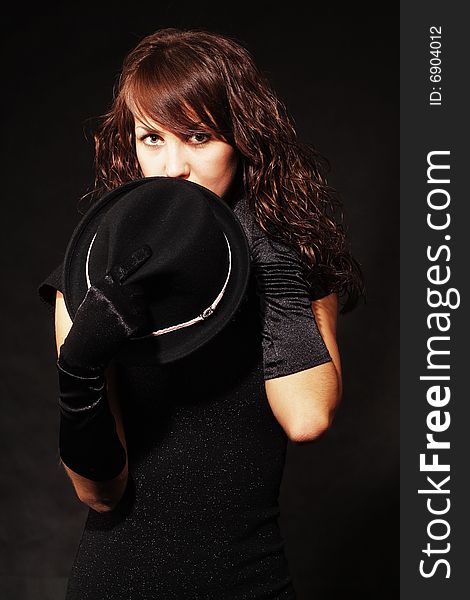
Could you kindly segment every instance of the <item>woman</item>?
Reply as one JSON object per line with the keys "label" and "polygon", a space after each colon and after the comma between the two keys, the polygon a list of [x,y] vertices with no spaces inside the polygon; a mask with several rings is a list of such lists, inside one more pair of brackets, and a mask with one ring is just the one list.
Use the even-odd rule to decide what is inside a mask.
{"label": "woman", "polygon": [[[63,464],[80,500],[91,508],[70,577],[67,598],[185,599],[194,598],[295,598],[278,526],[278,497],[287,439],[298,442],[314,440],[328,428],[342,393],[340,360],[335,335],[339,295],[347,296],[342,311],[353,309],[364,289],[359,265],[349,253],[340,217],[334,211],[341,206],[324,179],[320,157],[299,142],[284,108],[243,47],[227,37],[207,32],[164,29],[143,39],[126,58],[114,103],[96,131],[96,195],[138,178],[160,176],[186,179],[210,189],[230,204],[245,229],[252,257],[253,283],[241,314],[212,342],[185,360],[161,369],[117,364],[106,372],[110,404],[126,464],[116,476],[103,482],[90,479]],[[57,269],[39,289],[43,299],[54,288],[57,350],[60,358],[75,327],[67,313]]]}

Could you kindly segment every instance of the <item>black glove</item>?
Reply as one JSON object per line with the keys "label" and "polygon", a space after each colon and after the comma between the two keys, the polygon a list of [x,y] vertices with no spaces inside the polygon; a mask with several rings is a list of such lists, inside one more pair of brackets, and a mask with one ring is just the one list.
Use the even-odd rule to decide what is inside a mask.
{"label": "black glove", "polygon": [[95,481],[106,481],[117,477],[123,469],[126,463],[126,453],[117,434],[115,421],[109,407],[106,389],[106,382],[104,372],[93,377],[85,378],[68,372],[57,363],[59,382],[59,404],[60,410],[59,453],[64,464],[78,474]]}
{"label": "black glove", "polygon": [[332,360],[319,330],[311,307],[307,282],[304,276],[301,260],[296,251],[286,244],[272,240],[258,226],[245,198],[235,205],[234,210],[246,233],[251,252],[252,268],[256,282],[256,288],[260,301],[260,309],[262,324],[262,338],[264,369],[264,379],[266,380],[287,375],[307,369]]}
{"label": "black glove", "polygon": [[136,284],[125,284],[126,279],[139,268],[152,254],[150,247],[144,246],[130,255],[121,265],[113,267],[100,282],[89,288],[85,297],[78,309],[69,333],[60,349],[57,365],[59,384],[60,425],[59,450],[61,458],[65,465],[82,476],[95,481],[111,480],[120,474],[126,463],[126,452],[117,435],[115,421],[109,407],[106,389],[105,368],[123,343],[131,337],[147,333],[150,326],[142,287]]}
{"label": "black glove", "polygon": [[59,363],[66,371],[85,376],[93,376],[103,371],[125,341],[132,337],[136,337],[150,332],[149,314],[142,287],[138,284],[125,284],[126,279],[143,265],[153,253],[149,245],[144,245],[129,256],[122,264],[114,266],[104,277],[89,288],[75,315],[72,326],[60,350]]}

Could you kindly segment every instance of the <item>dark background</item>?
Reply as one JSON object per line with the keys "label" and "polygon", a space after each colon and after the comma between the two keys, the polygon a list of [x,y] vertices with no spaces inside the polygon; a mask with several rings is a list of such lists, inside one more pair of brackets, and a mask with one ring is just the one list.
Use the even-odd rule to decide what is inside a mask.
{"label": "dark background", "polygon": [[4,18],[2,64],[4,111],[2,133],[3,190],[2,270],[4,281],[1,316],[2,346],[1,509],[0,596],[6,600],[58,600],[63,598],[66,581],[79,541],[87,510],[75,497],[72,487],[57,460],[58,419],[53,316],[36,296],[36,287],[62,259],[66,244],[78,220],[77,201],[92,184],[93,146],[84,133],[89,130],[88,120],[107,110],[122,60],[142,37],[164,26],[199,27],[232,35],[248,47],[291,112],[302,140],[311,143],[332,162],[330,182],[342,194],[353,252],[365,271],[369,302],[338,320],[338,336],[343,365],[344,397],[333,426],[321,440],[308,444],[290,444],[281,494],[281,527],[286,539],[286,551],[299,600],[354,598],[387,600],[398,597],[399,469],[398,395],[399,295],[399,197],[398,193],[399,91],[399,3],[380,4],[375,14],[365,4],[349,3],[291,2],[282,11],[272,3],[169,2],[149,3],[42,5],[37,13],[14,7]]}

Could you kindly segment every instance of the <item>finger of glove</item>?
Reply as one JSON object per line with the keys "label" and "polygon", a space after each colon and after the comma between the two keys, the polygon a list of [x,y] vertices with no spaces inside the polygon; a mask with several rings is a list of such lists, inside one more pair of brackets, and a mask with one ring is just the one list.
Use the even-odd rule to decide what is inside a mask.
{"label": "finger of glove", "polygon": [[141,286],[137,284],[130,284],[126,286],[120,286],[109,282],[104,279],[99,286],[91,286],[88,290],[83,301],[79,307],[75,319],[79,316],[85,328],[89,327],[91,323],[99,322],[101,327],[105,327],[109,334],[113,331],[116,336],[121,329],[124,337],[128,337],[135,330],[147,327],[150,316],[145,294],[141,293]]}
{"label": "finger of glove", "polygon": [[146,292],[140,283],[130,283],[123,285],[116,283],[109,272],[104,277],[89,288],[82,303],[87,307],[87,310],[104,314],[110,306],[114,307],[111,312],[119,314],[125,321],[126,316],[135,315],[140,315],[146,312],[147,308]]}
{"label": "finger of glove", "polygon": [[126,257],[123,262],[118,265],[114,265],[110,270],[110,273],[114,281],[118,282],[119,284],[123,284],[130,276],[140,269],[143,265],[152,255],[152,248],[146,244],[141,247]]}

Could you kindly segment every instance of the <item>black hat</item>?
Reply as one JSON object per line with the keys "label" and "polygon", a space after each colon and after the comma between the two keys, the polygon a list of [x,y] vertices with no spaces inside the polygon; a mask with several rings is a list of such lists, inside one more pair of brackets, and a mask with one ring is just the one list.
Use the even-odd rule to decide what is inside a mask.
{"label": "black hat", "polygon": [[125,283],[139,283],[143,288],[149,304],[153,331],[147,336],[129,340],[117,358],[126,360],[133,364],[168,363],[184,357],[202,346],[222,330],[238,309],[246,293],[250,269],[250,257],[248,244],[243,228],[227,202],[205,187],[182,179],[165,177],[149,177],[129,182],[107,193],[88,209],[75,229],[66,248],[63,269],[64,300],[72,321],[89,287],[103,276],[108,270],[146,243],[152,248],[152,256]]}

